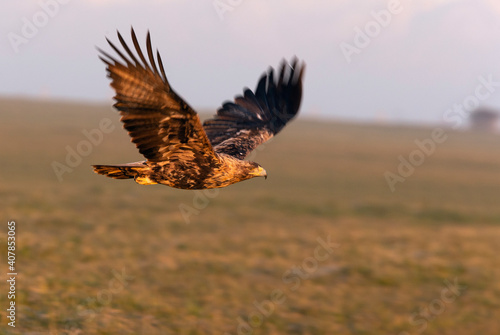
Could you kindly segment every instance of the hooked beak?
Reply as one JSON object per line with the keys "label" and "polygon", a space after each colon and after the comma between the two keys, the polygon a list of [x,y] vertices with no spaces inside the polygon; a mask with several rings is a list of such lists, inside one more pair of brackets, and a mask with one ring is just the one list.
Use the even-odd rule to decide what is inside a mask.
{"label": "hooked beak", "polygon": [[257,170],[252,174],[255,176],[265,177],[266,180],[267,178],[267,174],[266,170],[259,166]]}

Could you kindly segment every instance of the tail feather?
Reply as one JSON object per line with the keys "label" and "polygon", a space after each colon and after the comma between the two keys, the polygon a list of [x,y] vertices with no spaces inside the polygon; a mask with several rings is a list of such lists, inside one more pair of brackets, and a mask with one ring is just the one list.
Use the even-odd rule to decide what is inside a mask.
{"label": "tail feather", "polygon": [[114,165],[93,165],[94,171],[95,173],[116,179],[130,179],[138,177],[142,169],[144,169],[145,165],[143,162],[137,162],[135,163],[122,164]]}

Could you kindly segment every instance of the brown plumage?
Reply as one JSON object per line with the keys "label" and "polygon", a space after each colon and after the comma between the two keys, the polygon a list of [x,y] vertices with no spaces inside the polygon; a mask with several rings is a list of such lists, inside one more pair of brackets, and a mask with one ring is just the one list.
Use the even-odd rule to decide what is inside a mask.
{"label": "brown plumage", "polygon": [[237,96],[233,102],[225,102],[213,118],[208,120],[202,125],[196,112],[179,96],[175,93],[168,82],[160,55],[158,51],[155,60],[149,32],[146,40],[147,58],[142,52],[133,28],[131,34],[136,53],[135,55],[118,32],[118,38],[125,52],[120,51],[113,43],[107,40],[113,50],[120,56],[121,60],[117,60],[101,50],[101,58],[107,65],[108,76],[112,80],[111,85],[116,92],[114,107],[119,110],[124,127],[146,161],[116,165],[94,165],[94,172],[116,179],[133,179],[141,185],[162,184],[181,189],[203,189],[224,187],[237,182],[260,176],[267,177],[266,171],[257,163],[243,160],[252,150],[278,133],[298,112],[302,94],[302,78],[305,66],[295,58],[290,65],[283,62],[276,80],[273,69],[261,76],[254,94],[250,89],[244,89],[244,96]]}

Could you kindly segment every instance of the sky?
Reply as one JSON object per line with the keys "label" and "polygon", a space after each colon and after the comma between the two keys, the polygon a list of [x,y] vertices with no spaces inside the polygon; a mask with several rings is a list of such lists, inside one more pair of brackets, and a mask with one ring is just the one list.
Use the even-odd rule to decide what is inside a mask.
{"label": "sky", "polygon": [[493,0],[338,0],[334,1],[276,0],[30,0],[3,0],[0,9],[0,96],[16,96],[35,98],[73,100],[112,104],[113,92],[106,77],[104,65],[98,58],[96,46],[111,51],[104,37],[116,41],[117,29],[129,40],[131,25],[136,31],[140,41],[144,43],[147,30],[151,32],[153,45],[160,51],[171,86],[195,109],[214,109],[242,92],[243,87],[255,88],[258,78],[270,66],[277,67],[283,58],[290,59],[295,55],[306,62],[302,112],[303,117],[401,123],[446,123],[452,126],[461,124],[469,111],[478,106],[486,106],[500,109],[500,2]]}

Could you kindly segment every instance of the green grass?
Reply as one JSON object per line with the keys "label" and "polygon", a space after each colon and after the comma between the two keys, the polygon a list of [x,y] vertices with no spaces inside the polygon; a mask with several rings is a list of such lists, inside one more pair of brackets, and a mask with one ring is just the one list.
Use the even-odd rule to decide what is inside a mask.
{"label": "green grass", "polygon": [[[500,205],[500,136],[447,130],[448,139],[392,193],[383,177],[386,170],[397,171],[399,154],[407,157],[416,147],[413,140],[428,138],[431,128],[295,121],[270,143],[261,147],[253,158],[267,169],[268,179],[254,179],[219,190],[216,196],[203,199],[203,194],[160,186],[140,186],[131,181],[112,180],[92,173],[91,164],[122,163],[141,159],[119,122],[117,113],[107,106],[40,102],[1,99],[0,141],[2,148],[0,183],[1,205],[0,253],[5,261],[7,221],[14,219],[17,224],[17,326],[14,331],[6,324],[7,299],[0,299],[0,333],[99,334],[237,334],[240,320],[256,325],[252,334],[472,334],[496,334],[500,309]],[[97,128],[102,117],[111,119],[116,127],[59,183],[51,165],[54,161],[64,163],[67,145],[74,149],[85,138],[81,131]],[[445,280],[455,280],[468,287],[452,302],[439,306]],[[328,238],[340,245],[324,260],[313,262],[319,238]],[[188,225],[179,209],[180,205],[196,209]],[[272,313],[263,317],[253,302],[263,303]],[[276,289],[282,293],[283,303],[269,304]],[[294,267],[309,268],[311,273],[302,271],[303,278],[290,272]],[[121,282],[116,279],[122,269],[129,278]],[[5,297],[7,288],[3,279],[0,294]],[[1,275],[8,271],[4,260]]]}

